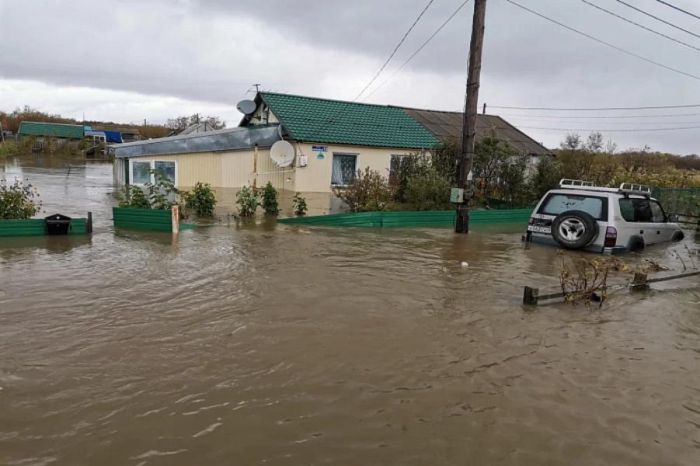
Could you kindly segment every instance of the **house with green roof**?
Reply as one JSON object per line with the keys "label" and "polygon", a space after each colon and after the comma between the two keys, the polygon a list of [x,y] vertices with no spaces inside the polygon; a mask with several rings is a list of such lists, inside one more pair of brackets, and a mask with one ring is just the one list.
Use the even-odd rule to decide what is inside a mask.
{"label": "house with green roof", "polygon": [[[167,173],[177,187],[187,189],[199,181],[209,183],[216,188],[239,188],[243,186],[263,186],[269,181],[279,190],[290,192],[318,193],[328,198],[334,187],[348,185],[358,171],[367,167],[387,176],[400,158],[409,155],[430,152],[449,139],[441,130],[445,112],[419,111],[401,107],[344,101],[270,92],[259,92],[252,101],[245,101],[238,105],[245,114],[238,127],[121,144],[111,147],[116,159],[115,176],[119,183],[142,184],[152,180],[151,169],[158,168]],[[519,142],[525,152],[548,152],[543,147],[507,125],[496,124],[489,119],[489,134],[499,126],[503,137],[527,139],[528,144]],[[504,132],[509,127],[512,133]]]}
{"label": "house with green roof", "polygon": [[74,139],[79,140],[84,137],[84,127],[81,125],[66,124],[43,122],[38,122],[22,121],[19,126],[18,133],[20,136],[53,137],[61,139]]}
{"label": "house with green roof", "polygon": [[[151,180],[150,169],[164,166],[177,187],[187,189],[199,181],[209,183],[216,188],[239,188],[246,185],[261,186],[270,181],[277,189],[292,192],[331,194],[333,187],[347,185],[359,169],[370,168],[388,176],[392,158],[429,151],[439,145],[440,140],[402,108],[266,92],[260,92],[249,105],[251,111],[244,116],[238,127],[114,145],[112,151],[115,157],[115,178],[118,183],[144,184]],[[289,152],[289,163],[281,163],[275,156],[275,145],[281,141]]]}

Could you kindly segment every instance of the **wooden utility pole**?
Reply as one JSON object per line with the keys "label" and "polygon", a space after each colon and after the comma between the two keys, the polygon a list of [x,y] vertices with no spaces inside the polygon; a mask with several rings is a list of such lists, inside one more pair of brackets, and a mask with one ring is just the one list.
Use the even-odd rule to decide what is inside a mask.
{"label": "wooden utility pole", "polygon": [[471,171],[474,156],[476,119],[478,111],[478,94],[480,82],[481,62],[485,24],[486,0],[475,0],[468,66],[468,73],[463,121],[461,149],[458,167],[458,187],[463,189],[464,197],[461,203],[457,204],[455,229],[456,233],[469,233],[469,203],[473,195],[472,175]]}

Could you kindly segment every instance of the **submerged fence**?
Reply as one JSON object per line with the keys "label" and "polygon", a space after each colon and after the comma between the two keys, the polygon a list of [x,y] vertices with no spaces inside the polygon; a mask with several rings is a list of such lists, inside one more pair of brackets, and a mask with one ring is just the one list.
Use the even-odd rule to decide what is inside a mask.
{"label": "submerged fence", "polygon": [[700,215],[700,188],[655,188],[652,193],[653,197],[659,200],[667,213],[692,216],[696,216]]}
{"label": "submerged fence", "polygon": [[[377,227],[448,228],[454,226],[455,213],[453,209],[449,211],[410,211],[388,212],[365,212],[280,219],[280,223],[294,225],[324,226],[339,227]],[[531,213],[531,209],[485,210],[475,210],[470,213],[470,225],[509,224],[526,224]]]}

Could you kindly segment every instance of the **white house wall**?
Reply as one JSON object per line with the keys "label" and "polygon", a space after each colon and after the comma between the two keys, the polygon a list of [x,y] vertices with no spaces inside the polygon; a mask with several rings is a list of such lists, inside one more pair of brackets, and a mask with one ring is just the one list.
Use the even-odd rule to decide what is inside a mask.
{"label": "white house wall", "polygon": [[[324,144],[309,144],[303,143],[294,145],[297,151],[297,165],[300,155],[307,155],[308,165],[304,167],[296,167],[296,190],[302,192],[331,192],[331,182],[333,154],[351,154],[357,156],[356,169],[363,170],[367,167],[377,171],[387,178],[389,174],[391,155],[407,155],[418,154],[421,150],[381,148]],[[312,150],[312,146],[323,146],[327,149],[323,159],[316,158],[318,153]]]}

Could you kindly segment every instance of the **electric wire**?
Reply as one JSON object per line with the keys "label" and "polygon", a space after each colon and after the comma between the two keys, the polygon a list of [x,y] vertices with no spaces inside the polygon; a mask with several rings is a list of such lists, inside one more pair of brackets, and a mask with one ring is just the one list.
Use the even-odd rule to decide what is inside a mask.
{"label": "electric wire", "polygon": [[442,31],[447,24],[451,22],[454,18],[470,0],[466,0],[461,3],[445,21],[421,44],[402,64],[394,73],[385,80],[367,95],[368,98],[390,81],[410,62]]}
{"label": "electric wire", "polygon": [[681,8],[670,3],[662,0],[658,0],[656,1],[667,6],[699,20],[700,20],[700,16],[697,15]]}
{"label": "electric wire", "polygon": [[700,126],[673,127],[669,128],[629,128],[625,129],[615,128],[602,129],[592,128],[558,128],[550,127],[528,126],[524,126],[516,125],[517,128],[552,131],[583,131],[607,133],[614,132],[655,132],[668,131],[685,130],[700,129]]}
{"label": "electric wire", "polygon": [[607,46],[627,55],[637,58],[646,62],[668,70],[694,79],[700,81],[700,76],[666,65],[622,48],[574,28],[566,25],[558,21],[548,17],[536,11],[522,5],[512,0],[505,0],[508,2],[530,13],[560,26],[566,29],[588,38],[599,43]]}
{"label": "electric wire", "polygon": [[606,9],[587,0],[580,0],[584,3],[590,6],[626,22],[634,25],[647,31],[684,46],[695,50],[700,52],[700,48],[693,45],[672,37],[629,19],[612,11]]}
{"label": "electric wire", "polygon": [[389,56],[372,78],[357,95],[354,100],[358,100],[364,93],[376,80],[393,58],[408,36],[413,30],[418,23],[432,4],[433,4],[434,0],[429,0],[428,2],[408,29],[404,34]]}
{"label": "electric wire", "polygon": [[622,0],[615,0],[619,3],[625,6],[645,15],[663,23],[667,25],[682,31],[695,37],[700,39],[700,35],[679,26],[656,16],[641,9]]}
{"label": "electric wire", "polygon": [[621,107],[602,107],[592,108],[594,107],[576,108],[550,107],[530,107],[508,106],[488,105],[488,108],[520,110],[554,111],[618,111],[641,110],[671,109],[690,108],[700,108],[700,104],[687,104],[685,105],[675,105],[653,106]]}

